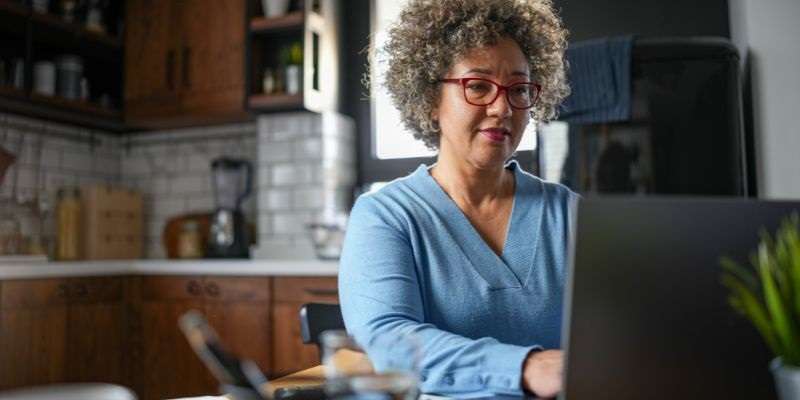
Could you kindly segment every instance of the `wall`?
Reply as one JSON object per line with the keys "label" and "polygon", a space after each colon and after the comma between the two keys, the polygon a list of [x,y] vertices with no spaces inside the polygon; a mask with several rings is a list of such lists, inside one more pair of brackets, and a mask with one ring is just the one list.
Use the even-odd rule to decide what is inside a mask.
{"label": "wall", "polygon": [[743,53],[747,54],[745,64],[749,69],[749,76],[745,77],[751,86],[744,90],[752,94],[752,125],[756,149],[756,167],[760,197],[772,199],[800,199],[800,163],[796,154],[800,146],[800,133],[795,119],[800,99],[800,79],[796,79],[800,63],[800,44],[797,40],[800,35],[800,2],[793,0],[758,1],[754,0],[731,0],[730,15],[733,40]]}
{"label": "wall", "polygon": [[[255,123],[243,123],[214,126],[139,133],[134,133],[123,139],[120,147],[121,171],[120,184],[142,191],[145,201],[146,258],[162,258],[166,256],[161,240],[161,234],[168,220],[172,217],[188,213],[214,211],[214,201],[210,170],[211,160],[223,156],[247,159],[255,165],[256,157]],[[256,188],[242,205],[246,219],[255,225],[256,205]],[[256,175],[254,182],[259,182]]]}
{"label": "wall", "polygon": [[258,169],[259,173],[258,198],[259,244],[254,256],[258,258],[306,259],[314,257],[314,251],[308,227],[308,223],[343,224],[343,215],[349,212],[353,186],[356,180],[355,155],[355,125],[351,118],[335,113],[318,114],[305,112],[262,115],[258,120]]}
{"label": "wall", "polygon": [[[50,247],[54,240],[54,225],[53,210],[55,206],[57,190],[62,187],[98,184],[117,184],[121,175],[121,164],[119,157],[122,142],[116,137],[102,132],[0,113],[0,145],[17,156],[16,162],[7,171],[0,188],[0,221],[18,220],[21,225],[21,233],[26,240],[39,236],[44,247]],[[94,145],[89,144],[91,139],[97,140]],[[43,223],[39,223],[39,215]]]}
{"label": "wall", "polygon": [[[150,258],[165,258],[165,251],[161,242],[161,234],[169,218],[186,213],[213,211],[214,203],[210,171],[211,160],[221,156],[243,158],[251,161],[254,166],[254,190],[242,206],[248,221],[256,225],[258,243],[253,253],[254,258],[315,258],[314,250],[306,225],[311,222],[342,223],[352,200],[352,189],[355,182],[355,129],[353,121],[344,115],[328,113],[295,112],[260,116],[256,122],[149,132],[138,132],[122,137],[95,131],[10,115],[0,114],[0,144],[19,157],[0,186],[0,221],[17,218],[23,221],[25,237],[39,233],[39,225],[36,221],[38,198],[49,199],[50,208],[54,207],[56,190],[61,187],[94,184],[120,185],[142,191],[145,201],[145,257]],[[54,243],[54,218],[50,212],[45,214],[45,244]],[[26,203],[19,206],[9,200],[12,196]],[[98,141],[92,148],[87,141],[92,138]],[[16,191],[12,190],[17,175]]]}

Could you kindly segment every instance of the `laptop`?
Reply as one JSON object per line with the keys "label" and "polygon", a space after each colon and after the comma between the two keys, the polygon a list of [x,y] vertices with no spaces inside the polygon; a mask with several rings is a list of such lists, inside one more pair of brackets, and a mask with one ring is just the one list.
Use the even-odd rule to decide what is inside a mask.
{"label": "laptop", "polygon": [[735,313],[727,303],[727,289],[720,284],[720,256],[728,256],[744,266],[759,240],[758,230],[766,229],[772,236],[784,217],[800,209],[800,203],[728,199],[668,199],[596,198],[579,201],[569,257],[569,278],[565,292],[565,316],[562,343],[566,353],[563,399],[575,400],[628,399],[776,399],[768,364],[772,356],[756,331],[745,318]]}

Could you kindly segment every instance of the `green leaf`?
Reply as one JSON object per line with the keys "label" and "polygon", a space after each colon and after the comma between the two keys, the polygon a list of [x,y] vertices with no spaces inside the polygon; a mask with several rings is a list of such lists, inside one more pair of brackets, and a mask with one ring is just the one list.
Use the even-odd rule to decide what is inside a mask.
{"label": "green leaf", "polygon": [[769,251],[769,247],[763,242],[759,247],[758,257],[759,261],[758,268],[762,284],[762,288],[767,307],[774,330],[782,348],[786,351],[785,355],[790,361],[800,357],[795,355],[796,351],[794,350],[797,346],[796,333],[793,329],[789,314],[790,311],[786,308],[771,271],[773,270],[772,258]]}
{"label": "green leaf", "polygon": [[754,273],[743,267],[728,257],[722,257],[720,260],[723,270],[731,274],[737,278],[753,292],[758,294],[759,286],[757,278]]}
{"label": "green leaf", "polygon": [[752,322],[774,354],[779,355],[784,353],[783,349],[772,327],[771,322],[764,307],[754,294],[745,285],[730,274],[724,274],[722,278],[722,283],[732,291],[729,301],[734,304],[734,308],[739,310],[743,314]]}

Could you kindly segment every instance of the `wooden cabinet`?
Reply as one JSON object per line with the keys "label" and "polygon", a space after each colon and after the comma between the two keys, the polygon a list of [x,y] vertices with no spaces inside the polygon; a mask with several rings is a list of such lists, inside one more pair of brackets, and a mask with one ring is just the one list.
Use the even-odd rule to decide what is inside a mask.
{"label": "wooden cabinet", "polygon": [[128,325],[127,304],[125,294],[126,279],[119,277],[95,277],[91,278],[74,278],[67,281],[70,300],[67,318],[67,361],[66,382],[107,382],[125,385],[130,384],[129,376],[129,365],[126,361]]}
{"label": "wooden cabinet", "polygon": [[177,18],[177,5],[176,1],[148,0],[126,1],[125,71],[125,90],[126,120],[137,121],[177,114],[179,107],[176,68],[178,60],[177,47],[177,39],[179,32],[174,22]]}
{"label": "wooden cabinet", "polygon": [[113,277],[98,278],[70,278],[4,281],[0,290],[0,389],[21,386],[63,382],[93,382],[100,381],[129,385],[125,361],[125,340],[126,324],[123,293],[123,278]]}
{"label": "wooden cabinet", "polygon": [[126,122],[135,126],[150,128],[161,128],[240,120],[247,118],[244,108],[244,83],[245,5],[244,0],[217,1],[213,0],[128,0],[127,4],[126,21],[127,31],[126,46]]}
{"label": "wooden cabinet", "polygon": [[47,279],[45,280],[17,280],[4,282],[0,291],[0,390],[19,386],[44,384],[64,381],[65,377],[67,315],[68,309],[68,288],[67,279]]}
{"label": "wooden cabinet", "polygon": [[[250,84],[248,88],[248,108],[258,112],[270,112],[291,109],[304,109],[316,112],[331,111],[342,111],[343,83],[344,74],[340,71],[342,63],[342,47],[340,29],[342,22],[341,11],[346,3],[339,0],[309,0],[299,3],[303,4],[303,9],[293,10],[286,15],[275,17],[264,17],[257,0],[249,0],[249,30],[247,50],[248,73]],[[296,43],[301,43],[302,50],[301,90],[297,93],[287,93],[288,83],[287,63],[279,55]],[[271,73],[276,89],[272,92],[265,92],[263,82],[266,73]]]}
{"label": "wooden cabinet", "polygon": [[327,303],[338,303],[337,278],[285,277],[275,277],[273,281],[275,300],[273,306],[273,325],[274,329],[273,348],[273,371],[278,376],[308,368],[319,364],[320,356],[315,345],[303,345],[300,332],[299,311],[303,304],[312,302]]}
{"label": "wooden cabinet", "polygon": [[137,334],[142,353],[139,363],[141,377],[135,384],[138,392],[143,400],[179,397],[216,393],[218,384],[193,351],[178,326],[178,319],[183,313],[195,309],[206,315],[211,325],[218,333],[223,343],[237,356],[254,360],[264,372],[270,370],[270,289],[269,278],[257,277],[149,276],[136,278],[139,289],[137,309],[141,323]]}
{"label": "wooden cabinet", "polygon": [[110,382],[132,387],[143,400],[179,397],[216,393],[219,385],[192,350],[178,326],[179,316],[192,309],[202,311],[231,353],[256,362],[261,370],[273,377],[320,364],[316,346],[301,344],[299,310],[302,304],[310,302],[338,302],[336,278],[298,277],[202,276],[198,275],[168,276],[150,276],[36,279],[0,281],[0,390],[23,386],[65,382]]}

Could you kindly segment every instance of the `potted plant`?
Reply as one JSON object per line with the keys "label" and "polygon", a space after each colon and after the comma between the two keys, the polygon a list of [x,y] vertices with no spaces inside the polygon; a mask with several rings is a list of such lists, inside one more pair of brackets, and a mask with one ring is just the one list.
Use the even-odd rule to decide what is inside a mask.
{"label": "potted plant", "polygon": [[727,258],[723,258],[721,262],[723,269],[722,283],[729,289],[729,301],[732,307],[751,321],[776,357],[770,364],[779,396],[783,400],[800,400],[800,231],[798,227],[800,219],[796,213],[784,220],[773,238],[766,232],[762,232],[758,249],[750,257],[750,268],[746,268]]}
{"label": "potted plant", "polygon": [[288,94],[297,94],[301,89],[302,76],[301,74],[303,58],[303,50],[301,42],[295,42],[281,49],[279,57],[281,65],[284,67],[285,79],[285,89]]}

